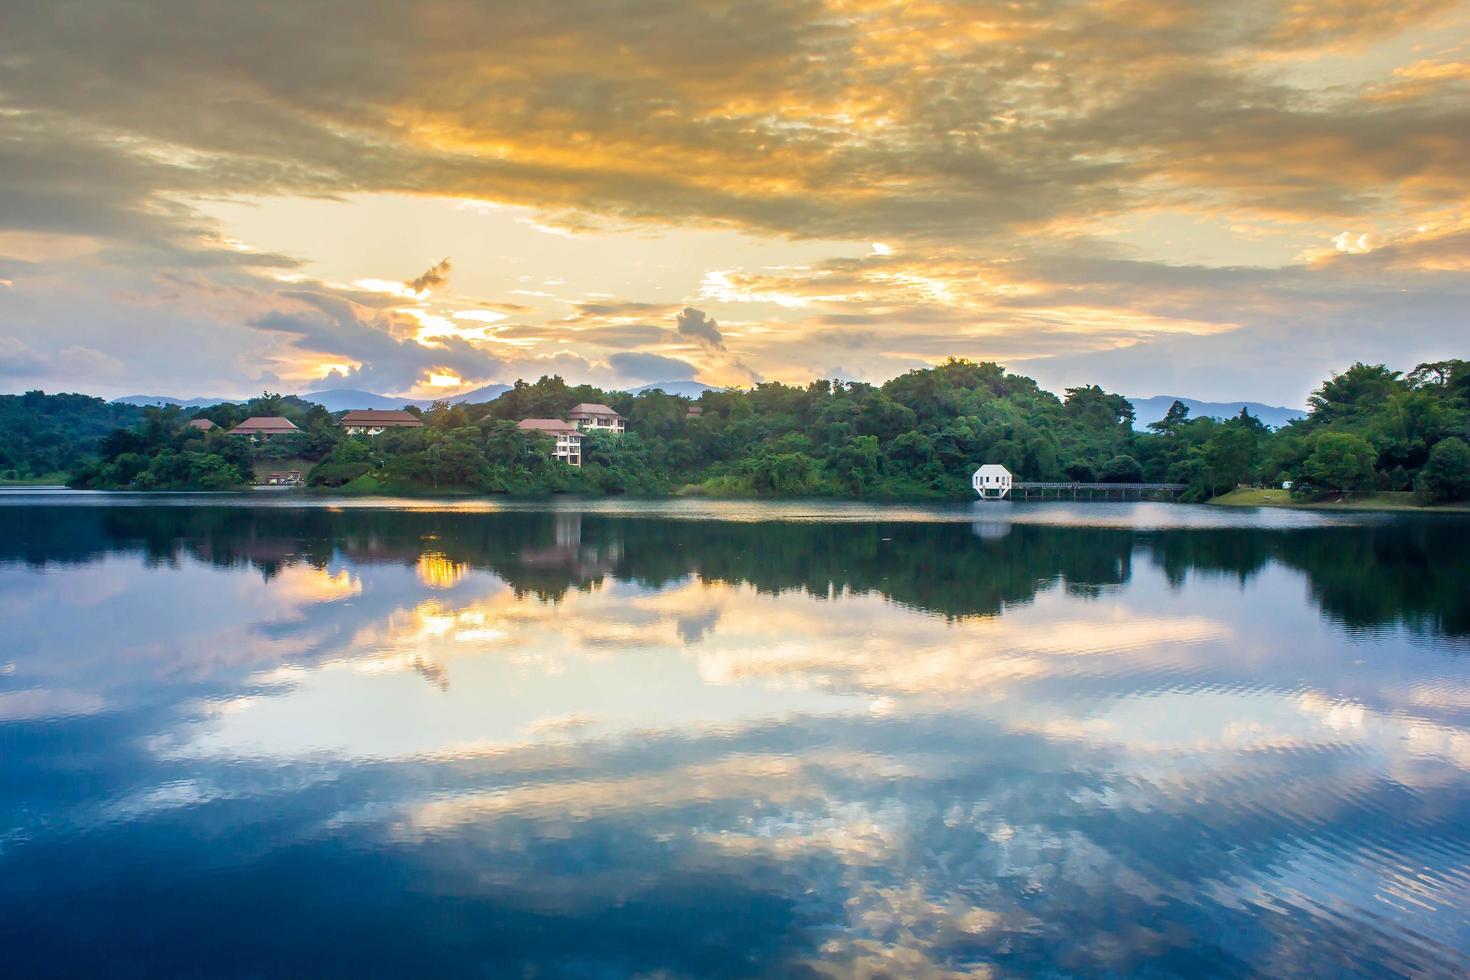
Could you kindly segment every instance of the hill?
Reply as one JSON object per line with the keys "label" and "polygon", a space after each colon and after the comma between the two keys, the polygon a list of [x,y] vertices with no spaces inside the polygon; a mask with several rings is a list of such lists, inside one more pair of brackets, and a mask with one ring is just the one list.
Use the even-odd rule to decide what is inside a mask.
{"label": "hill", "polygon": [[1296,419],[1304,418],[1307,413],[1303,410],[1246,401],[1234,402],[1210,402],[1170,395],[1160,395],[1146,398],[1128,397],[1136,412],[1134,427],[1141,430],[1146,428],[1150,423],[1162,420],[1175,399],[1181,402],[1189,409],[1191,417],[1210,417],[1224,419],[1238,415],[1243,406],[1250,414],[1271,428],[1279,428]]}
{"label": "hill", "polygon": [[647,391],[659,390],[667,394],[697,399],[706,391],[718,391],[722,389],[696,381],[689,381],[668,381],[651,383],[627,390],[629,394],[637,395]]}
{"label": "hill", "polygon": [[[446,399],[452,404],[481,404],[495,400],[507,391],[511,390],[512,386],[503,384],[492,384]],[[430,402],[423,402],[423,407],[427,408]]]}
{"label": "hill", "polygon": [[[304,393],[296,397],[322,405],[329,413],[357,409],[395,409],[414,406],[427,410],[435,399],[417,399],[384,395],[360,389],[334,388]],[[185,398],[170,396],[138,394],[113,399],[113,404],[141,407],[162,407],[173,405],[186,409],[195,409],[224,404],[242,404],[249,400],[244,398],[214,397]],[[511,388],[507,385],[492,384],[443,399],[453,404],[479,404],[492,401]]]}
{"label": "hill", "polygon": [[137,425],[145,417],[142,408],[127,404],[108,403],[102,399],[79,394],[45,394],[39,390],[20,395],[0,395],[0,479],[14,480],[72,471],[98,454],[103,439],[116,428]]}
{"label": "hill", "polygon": [[143,395],[139,394],[120,397],[112,400],[113,404],[129,405],[137,407],[163,407],[174,405],[184,408],[200,408],[225,403],[242,402],[246,400],[224,397],[202,397],[187,399],[171,396]]}
{"label": "hill", "polygon": [[300,396],[302,399],[322,405],[328,412],[334,412],[357,409],[400,409],[412,404],[427,408],[427,403],[405,398],[396,398],[362,390],[339,388],[308,392]]}

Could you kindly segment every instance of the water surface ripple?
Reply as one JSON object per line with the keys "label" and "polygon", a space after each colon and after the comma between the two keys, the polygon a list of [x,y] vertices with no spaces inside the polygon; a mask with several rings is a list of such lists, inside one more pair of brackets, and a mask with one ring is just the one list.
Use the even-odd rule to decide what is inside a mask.
{"label": "water surface ripple", "polygon": [[1470,968],[1470,520],[1136,504],[888,507],[818,502],[610,501],[545,504],[5,492],[0,497],[0,932],[11,975],[882,976],[1451,976]]}

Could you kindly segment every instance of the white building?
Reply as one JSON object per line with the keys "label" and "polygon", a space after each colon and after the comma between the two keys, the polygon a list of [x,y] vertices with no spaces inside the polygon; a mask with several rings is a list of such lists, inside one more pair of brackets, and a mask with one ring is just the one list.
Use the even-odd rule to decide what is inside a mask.
{"label": "white building", "polygon": [[997,464],[983,464],[972,475],[972,485],[981,499],[1002,499],[1008,496],[1012,485],[1012,475],[1004,466]]}
{"label": "white building", "polygon": [[577,427],[566,421],[555,419],[523,419],[517,425],[519,429],[544,433],[554,440],[550,455],[573,466],[581,466],[581,447],[582,433]]}
{"label": "white building", "polygon": [[621,435],[625,430],[625,418],[608,406],[597,403],[580,403],[572,408],[567,418],[582,431],[606,431]]}

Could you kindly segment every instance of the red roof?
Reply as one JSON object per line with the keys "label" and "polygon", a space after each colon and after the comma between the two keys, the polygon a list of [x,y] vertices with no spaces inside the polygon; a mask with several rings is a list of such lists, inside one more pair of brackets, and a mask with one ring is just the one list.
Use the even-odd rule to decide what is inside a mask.
{"label": "red roof", "polygon": [[345,413],[337,424],[341,426],[395,427],[422,427],[425,423],[411,413],[403,410],[352,410]]}
{"label": "red roof", "polygon": [[297,427],[287,418],[276,416],[250,417],[230,430],[230,434],[276,434],[299,431]]}
{"label": "red roof", "polygon": [[573,425],[563,420],[542,418],[527,418],[517,423],[518,429],[544,431],[550,433],[581,434],[579,430]]}
{"label": "red roof", "polygon": [[606,405],[595,403],[580,403],[572,408],[568,417],[575,418],[581,416],[608,416],[621,417],[615,410]]}
{"label": "red roof", "polygon": [[216,428],[215,422],[207,418],[197,418],[189,420],[187,424],[190,428],[206,431]]}

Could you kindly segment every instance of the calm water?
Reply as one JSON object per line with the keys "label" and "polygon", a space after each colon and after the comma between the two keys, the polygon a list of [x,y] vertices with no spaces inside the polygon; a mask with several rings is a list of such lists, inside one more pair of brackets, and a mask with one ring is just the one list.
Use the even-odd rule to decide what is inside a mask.
{"label": "calm water", "polygon": [[586,510],[358,501],[303,509],[298,498],[138,498],[0,494],[0,941],[6,974],[495,976],[1452,975],[1470,970],[1470,521],[1133,505],[1000,505],[881,509],[825,504],[609,503]]}

